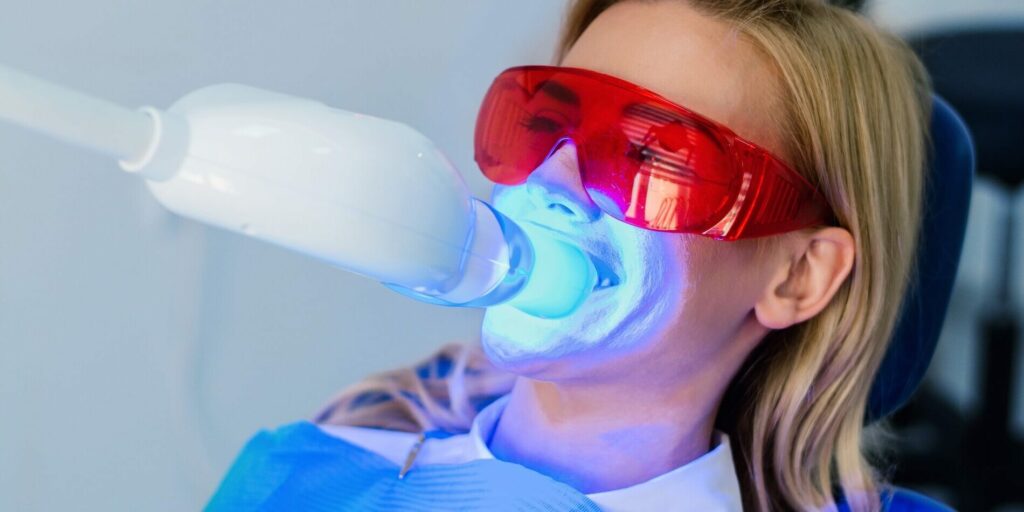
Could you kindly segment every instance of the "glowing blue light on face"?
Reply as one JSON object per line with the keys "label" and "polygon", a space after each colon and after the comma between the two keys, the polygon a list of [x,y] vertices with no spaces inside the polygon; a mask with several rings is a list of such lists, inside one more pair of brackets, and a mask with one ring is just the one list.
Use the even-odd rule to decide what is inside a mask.
{"label": "glowing blue light on face", "polygon": [[527,282],[522,291],[510,300],[508,304],[532,315],[544,318],[558,318],[570,315],[585,301],[596,284],[597,272],[587,255],[577,246],[568,240],[562,240],[532,224],[524,223],[519,226],[522,231],[528,235],[534,250],[534,264]]}
{"label": "glowing blue light on face", "polygon": [[574,225],[560,210],[544,208],[532,198],[525,185],[515,186],[495,186],[491,205],[522,226],[535,223],[564,233],[596,259],[607,263],[619,280],[618,285],[596,290],[583,300],[575,311],[566,317],[553,319],[531,316],[506,303],[486,309],[482,330],[483,345],[493,360],[512,366],[538,360],[551,360],[600,348],[620,350],[640,346],[659,332],[678,304],[687,280],[681,274],[687,253],[679,250],[678,237],[634,227],[604,214],[594,221]]}

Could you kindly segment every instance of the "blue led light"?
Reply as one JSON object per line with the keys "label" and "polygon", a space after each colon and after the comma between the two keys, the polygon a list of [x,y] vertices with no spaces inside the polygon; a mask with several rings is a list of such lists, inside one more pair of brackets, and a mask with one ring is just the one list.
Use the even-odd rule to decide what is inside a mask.
{"label": "blue led light", "polygon": [[522,291],[509,301],[509,305],[534,316],[545,318],[559,318],[572,314],[589,295],[596,283],[597,273],[589,257],[577,246],[568,240],[563,240],[539,227],[524,223],[519,226],[528,236],[534,250],[534,263],[528,280]]}
{"label": "blue led light", "polygon": [[481,331],[483,345],[491,359],[508,369],[522,368],[528,371],[536,370],[541,361],[566,361],[569,356],[601,358],[603,354],[617,353],[622,350],[634,350],[662,334],[677,317],[680,305],[689,295],[692,277],[687,274],[689,253],[681,235],[661,233],[635,227],[605,214],[596,219],[583,221],[569,217],[563,212],[545,207],[525,186],[498,186],[494,188],[491,205],[519,225],[540,225],[566,234],[568,239],[582,247],[593,261],[599,262],[599,276],[613,276],[612,284],[594,289],[569,315],[559,318],[545,318],[528,314],[506,303],[486,308]]}

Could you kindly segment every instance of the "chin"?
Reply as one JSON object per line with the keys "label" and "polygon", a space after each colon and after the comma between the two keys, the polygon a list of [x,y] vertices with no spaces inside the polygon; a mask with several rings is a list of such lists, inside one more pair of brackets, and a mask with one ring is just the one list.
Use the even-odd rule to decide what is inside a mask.
{"label": "chin", "polygon": [[544,347],[530,346],[518,341],[493,333],[485,332],[481,335],[481,344],[485,354],[492,364],[501,370],[525,377],[538,380],[554,380],[565,372],[567,364],[566,355],[557,350],[558,347]]}
{"label": "chin", "polygon": [[595,346],[588,346],[581,340],[577,340],[569,336],[548,339],[548,344],[544,346],[528,345],[518,336],[513,338],[484,330],[481,337],[481,345],[485,354],[494,366],[503,371],[534,380],[552,382],[561,381],[565,382],[591,378],[602,373],[602,361],[607,358],[601,354],[602,348]]}
{"label": "chin", "polygon": [[482,347],[490,362],[500,369],[521,375],[533,374],[542,370],[545,365],[550,364],[550,359],[543,357],[543,352],[535,348],[528,347],[523,344],[496,334],[489,334],[485,332],[481,337]]}

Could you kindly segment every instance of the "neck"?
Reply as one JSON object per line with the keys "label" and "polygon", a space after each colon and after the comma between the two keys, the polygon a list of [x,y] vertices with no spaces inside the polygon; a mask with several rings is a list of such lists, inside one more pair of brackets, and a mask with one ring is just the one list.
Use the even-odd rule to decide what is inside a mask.
{"label": "neck", "polygon": [[633,384],[619,380],[605,383],[551,382],[518,377],[490,443],[490,448],[498,459],[523,465],[567,484],[584,493],[602,492],[635,485],[682,466],[708,452],[711,447],[714,419],[721,396],[721,385],[691,383],[671,386],[652,386],[649,379],[637,379]]}

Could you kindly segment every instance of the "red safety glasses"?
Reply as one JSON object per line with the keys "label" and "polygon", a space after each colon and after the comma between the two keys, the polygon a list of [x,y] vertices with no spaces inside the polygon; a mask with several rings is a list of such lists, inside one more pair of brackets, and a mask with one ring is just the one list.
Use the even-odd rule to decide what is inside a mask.
{"label": "red safety glasses", "polygon": [[726,127],[678,105],[649,90],[614,77],[585,69],[542,66],[513,67],[499,74],[487,93],[478,116],[475,137],[475,158],[484,174],[494,182],[510,185],[522,183],[563,141],[571,140],[576,146],[581,180],[590,198],[608,215],[632,225],[651,230],[699,234],[725,240],[764,236],[831,222],[832,214],[826,200],[809,182],[764,149],[741,138]]}

